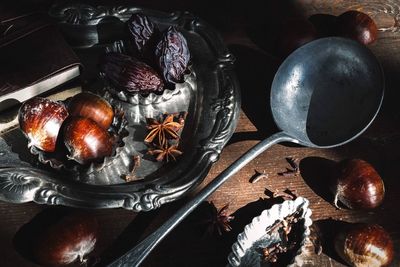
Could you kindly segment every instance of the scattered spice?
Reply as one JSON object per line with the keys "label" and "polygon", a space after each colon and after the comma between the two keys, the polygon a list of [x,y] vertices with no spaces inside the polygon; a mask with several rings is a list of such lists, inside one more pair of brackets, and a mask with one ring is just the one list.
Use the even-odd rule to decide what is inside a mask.
{"label": "scattered spice", "polygon": [[265,179],[269,177],[269,176],[265,171],[265,170],[262,172],[258,172],[260,171],[255,170],[255,174],[251,177],[249,181],[251,182],[249,183],[255,183],[262,179]]}
{"label": "scattered spice", "polygon": [[287,187],[284,191],[280,192],[279,189],[275,189],[275,191],[272,191],[266,188],[264,192],[268,197],[272,198],[276,198],[280,197],[284,199],[285,200],[293,200],[297,198],[297,194],[295,189],[292,190],[288,188]]}
{"label": "scattered spice", "polygon": [[292,189],[286,188],[283,192],[286,194],[293,200],[297,198],[297,191],[296,189]]}
{"label": "scattered spice", "polygon": [[157,140],[157,145],[161,147],[165,147],[168,139],[179,139],[178,131],[184,126],[180,123],[174,121],[174,114],[169,114],[161,121],[151,118],[146,118],[147,125],[146,127],[151,131],[147,135],[144,140],[147,143],[152,143]]}
{"label": "scattered spice", "polygon": [[274,198],[274,192],[270,190],[267,188],[265,188],[264,194],[270,198]]}
{"label": "scattered spice", "polygon": [[266,231],[269,235],[278,234],[281,241],[270,245],[271,246],[261,248],[261,254],[264,261],[272,263],[276,263],[281,255],[290,251],[294,251],[295,247],[299,245],[298,239],[299,229],[295,228],[300,219],[300,212],[296,210],[296,212],[286,217],[282,220],[275,223],[271,226],[266,229]]}
{"label": "scattered spice", "polygon": [[179,150],[178,149],[178,145],[170,145],[168,144],[163,147],[160,147],[152,148],[148,150],[148,154],[155,156],[157,161],[164,161],[168,162],[172,160],[175,161],[176,161],[176,157],[182,155],[183,153]]}
{"label": "scattered spice", "polygon": [[297,159],[290,157],[286,157],[286,160],[289,164],[291,168],[286,168],[286,171],[278,173],[278,175],[283,176],[287,176],[294,175],[296,176],[300,172],[298,164],[298,159]]}
{"label": "scattered spice", "polygon": [[287,248],[286,247],[282,247],[280,243],[277,243],[270,247],[268,247],[263,249],[263,260],[269,262],[277,262],[278,258],[278,255],[281,253],[287,252]]}
{"label": "scattered spice", "polygon": [[146,118],[147,126],[146,126],[150,131],[145,138],[144,141],[149,147],[148,154],[153,155],[157,161],[167,161],[165,162],[175,161],[177,156],[183,155],[183,152],[178,149],[180,136],[180,130],[183,128],[187,114],[187,112],[164,114],[162,119],[158,120],[153,118]]}
{"label": "scattered spice", "polygon": [[323,250],[321,239],[322,239],[321,234],[319,227],[314,224],[310,227],[311,232],[309,238],[314,248],[314,252],[318,255],[321,255]]}
{"label": "scattered spice", "polygon": [[124,179],[125,179],[126,182],[129,182],[137,179],[136,173],[135,172],[138,167],[140,167],[141,161],[140,157],[139,155],[135,155],[134,157],[133,155],[133,165],[132,169],[129,174],[125,175]]}
{"label": "scattered spice", "polygon": [[210,203],[212,209],[212,213],[210,218],[203,222],[208,224],[207,231],[205,232],[210,233],[212,233],[217,232],[221,236],[224,232],[228,232],[232,230],[232,228],[229,223],[234,219],[234,216],[230,215],[228,215],[228,212],[229,204],[227,204],[219,210],[216,207],[212,201]]}

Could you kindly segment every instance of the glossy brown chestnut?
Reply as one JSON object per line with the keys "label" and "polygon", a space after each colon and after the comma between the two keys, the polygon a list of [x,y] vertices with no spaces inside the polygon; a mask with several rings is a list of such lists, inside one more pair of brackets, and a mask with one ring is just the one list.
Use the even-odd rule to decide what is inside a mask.
{"label": "glossy brown chestnut", "polygon": [[107,156],[111,156],[113,149],[113,142],[111,137],[107,131],[102,128],[91,119],[80,117],[71,117],[65,122],[64,129],[64,143],[69,152],[68,158],[76,161],[81,164],[86,164],[94,161],[98,161]]}
{"label": "glossy brown chestnut", "polygon": [[294,18],[285,22],[281,28],[279,36],[277,40],[277,51],[281,57],[285,57],[287,56],[296,49],[305,44],[317,38],[317,34],[316,30],[314,26],[311,22],[306,19],[300,18]]}
{"label": "glossy brown chestnut", "polygon": [[46,152],[53,152],[56,148],[56,141],[62,124],[68,116],[68,112],[63,103],[54,101],[45,98],[35,97],[29,100],[28,100],[20,107],[18,116],[20,128],[28,139],[28,147],[33,146]]}
{"label": "glossy brown chestnut", "polygon": [[335,176],[334,174],[334,190],[335,198],[334,203],[336,207],[338,207],[338,200],[347,207],[351,209],[370,209],[375,208],[383,202],[385,191],[383,180],[371,164],[361,159],[349,159],[338,163]]}
{"label": "glossy brown chestnut", "polygon": [[93,251],[98,238],[98,223],[95,217],[88,214],[75,213],[75,214],[66,215],[60,220],[48,228],[39,238],[33,252],[36,261],[40,264],[46,266],[52,266],[65,265],[77,261],[83,262],[86,255]]}
{"label": "glossy brown chestnut", "polygon": [[387,266],[392,262],[394,255],[393,243],[389,235],[384,228],[376,224],[354,224],[347,229],[336,236],[334,241],[335,249],[339,256],[349,264],[356,267],[374,267]]}
{"label": "glossy brown chestnut", "polygon": [[108,129],[113,121],[114,115],[114,111],[111,105],[103,98],[99,96],[92,93],[86,92],[82,92],[72,97],[68,104],[68,110],[70,115],[75,116],[79,116],[91,119],[104,129]]}
{"label": "glossy brown chestnut", "polygon": [[342,13],[337,19],[337,31],[339,36],[341,36],[353,39],[365,45],[372,43],[377,39],[378,31],[377,26],[371,17],[366,14],[359,11],[352,10]]}

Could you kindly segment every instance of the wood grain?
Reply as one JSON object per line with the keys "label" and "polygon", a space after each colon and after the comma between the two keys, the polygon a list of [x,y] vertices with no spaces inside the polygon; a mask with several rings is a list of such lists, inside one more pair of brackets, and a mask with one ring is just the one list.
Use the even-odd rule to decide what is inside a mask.
{"label": "wood grain", "polygon": [[[214,3],[216,9],[209,12],[209,1],[171,1],[167,6],[155,1],[140,1],[141,5],[168,10],[176,7],[189,10],[208,20],[220,29],[237,58],[236,68],[242,91],[242,110],[236,132],[224,150],[219,160],[211,169],[204,182],[187,197],[166,205],[155,211],[137,214],[124,210],[97,210],[91,212],[99,219],[102,230],[101,238],[94,255],[103,257],[104,263],[123,253],[164,221],[190,197],[260,140],[276,131],[268,106],[268,90],[279,62],[269,49],[277,30],[276,23],[294,15],[308,16],[318,13],[338,15],[347,10],[360,10],[372,16],[379,27],[379,39],[370,47],[382,64],[386,78],[386,95],[381,112],[367,132],[353,142],[339,148],[329,149],[314,149],[284,144],[275,145],[237,173],[208,199],[219,209],[229,202],[229,210],[235,217],[232,231],[221,236],[205,234],[206,225],[199,222],[208,217],[209,207],[206,202],[190,216],[160,244],[142,266],[225,266],[230,247],[237,235],[250,220],[275,202],[268,197],[268,192],[280,192],[289,189],[310,200],[313,221],[323,229],[331,219],[349,222],[371,222],[380,224],[389,232],[395,242],[396,258],[391,266],[400,266],[400,216],[397,211],[400,198],[399,162],[400,158],[400,111],[398,101],[400,94],[400,0],[381,1],[373,0],[360,1],[350,0],[323,1],[319,0],[269,1],[267,9],[260,7],[257,1],[246,1],[246,5],[233,3],[227,8],[227,0]],[[372,211],[337,210],[331,203],[332,196],[327,185],[332,165],[345,158],[362,158],[374,165],[384,180],[387,192],[383,205]],[[33,203],[15,204],[0,202],[0,232],[1,266],[37,266],[29,260],[22,257],[14,248],[13,239],[16,232],[36,215],[47,208]],[[304,257],[304,266],[344,266],[328,245],[319,256],[314,253],[312,246]],[[277,174],[289,167],[285,157],[292,157],[300,160],[300,174],[283,177]],[[249,182],[255,171],[266,172],[269,178],[253,183]],[[254,25],[268,25],[254,31]],[[328,228],[333,233],[338,229]]]}

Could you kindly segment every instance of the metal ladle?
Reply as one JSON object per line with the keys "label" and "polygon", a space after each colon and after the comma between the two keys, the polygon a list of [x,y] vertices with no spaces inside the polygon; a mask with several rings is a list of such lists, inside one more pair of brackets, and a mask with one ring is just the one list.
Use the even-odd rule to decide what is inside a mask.
{"label": "metal ladle", "polygon": [[274,144],[282,142],[290,142],[316,148],[329,148],[344,144],[354,139],[367,129],[377,115],[383,99],[384,91],[384,77],[380,64],[373,54],[366,47],[351,40],[335,37],[328,37],[311,42],[294,51],[282,64],[275,75],[272,85],[270,100],[273,117],[277,125],[282,131],[277,133],[262,141],[249,150],[205,187],[191,200],[187,203],[158,229],[125,254],[108,266],[138,266],[159,242],[202,202],[229,178],[256,157]]}

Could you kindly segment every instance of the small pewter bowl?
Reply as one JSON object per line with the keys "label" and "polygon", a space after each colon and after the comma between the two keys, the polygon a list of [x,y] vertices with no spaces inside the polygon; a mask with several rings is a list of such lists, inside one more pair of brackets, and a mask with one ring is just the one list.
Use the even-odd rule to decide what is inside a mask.
{"label": "small pewter bowl", "polygon": [[[254,218],[250,224],[246,225],[243,232],[238,235],[237,240],[232,246],[232,252],[228,255],[229,266],[244,266],[248,267],[265,266],[273,265],[264,259],[263,248],[269,247],[280,242],[285,242],[282,238],[278,231],[272,231],[271,229],[276,223],[293,214],[297,214],[298,220],[296,228],[299,232],[298,240],[297,250],[293,252],[293,257],[287,266],[300,266],[301,264],[299,257],[303,252],[306,246],[310,232],[309,226],[313,223],[310,217],[312,212],[309,208],[309,201],[303,197],[299,197],[294,200],[287,200],[280,204],[276,204],[269,209],[263,211],[259,216]],[[278,262],[280,257],[287,253],[292,253],[289,251],[278,255]]]}

